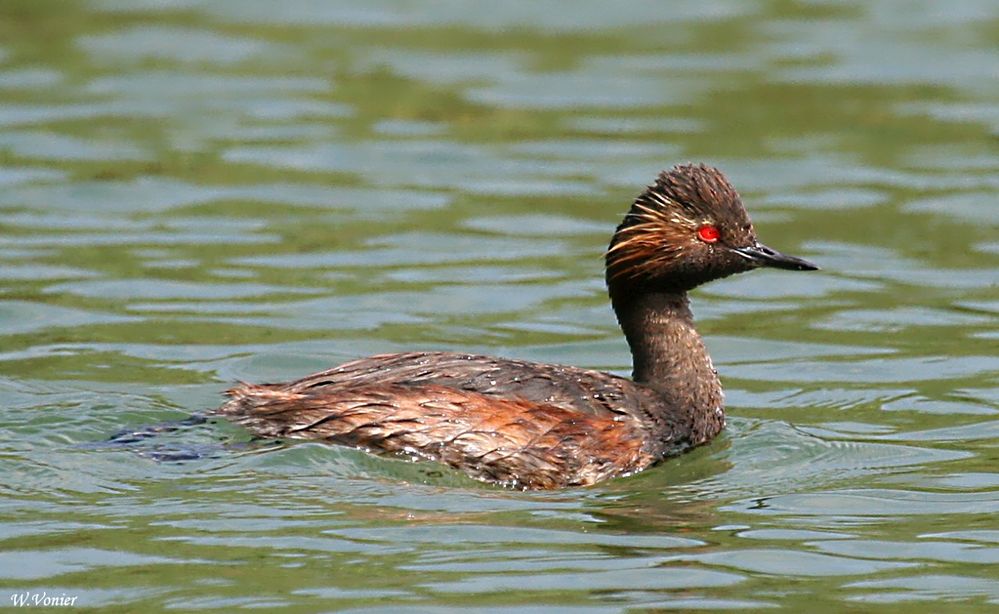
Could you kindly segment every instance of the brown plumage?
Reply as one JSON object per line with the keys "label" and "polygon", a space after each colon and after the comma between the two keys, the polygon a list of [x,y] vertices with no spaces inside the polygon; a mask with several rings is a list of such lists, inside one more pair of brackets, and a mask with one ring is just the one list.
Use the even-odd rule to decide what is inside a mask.
{"label": "brown plumage", "polygon": [[[252,410],[242,423],[260,435],[330,440],[380,453],[398,453],[464,468],[472,477],[523,488],[551,488],[568,484],[589,484],[619,473],[638,470],[652,463],[652,456],[641,449],[642,425],[628,415],[592,415],[549,403],[541,403],[524,399],[497,397],[435,384],[410,385],[381,383],[361,384],[336,392],[293,392],[284,387],[244,385],[230,392],[241,411]],[[375,356],[369,360],[397,360],[407,355]],[[441,359],[445,356],[426,354],[412,358]]]}
{"label": "brown plumage", "polygon": [[589,485],[607,478],[636,472],[658,461],[709,441],[725,426],[721,385],[694,325],[685,292],[703,282],[764,265],[806,271],[817,267],[803,260],[783,255],[759,244],[738,194],[718,170],[701,165],[684,165],[662,173],[636,201],[615,234],[607,254],[607,277],[611,300],[635,360],[632,379],[574,367],[445,352],[389,354],[364,358],[287,384],[243,384],[228,391],[229,401],[216,411],[260,436],[322,440],[382,453],[391,453],[443,462],[478,479],[526,489]]}

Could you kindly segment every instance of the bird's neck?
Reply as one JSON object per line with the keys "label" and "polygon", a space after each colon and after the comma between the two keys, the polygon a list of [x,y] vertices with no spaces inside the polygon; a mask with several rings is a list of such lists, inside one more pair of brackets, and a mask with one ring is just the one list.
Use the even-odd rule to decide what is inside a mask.
{"label": "bird's neck", "polygon": [[655,390],[661,398],[663,411],[672,414],[669,418],[682,420],[690,430],[691,443],[696,445],[710,439],[720,431],[724,424],[722,388],[707,351],[695,327],[686,292],[646,292],[635,293],[625,297],[612,297],[614,309],[630,347],[633,359],[633,380]]}

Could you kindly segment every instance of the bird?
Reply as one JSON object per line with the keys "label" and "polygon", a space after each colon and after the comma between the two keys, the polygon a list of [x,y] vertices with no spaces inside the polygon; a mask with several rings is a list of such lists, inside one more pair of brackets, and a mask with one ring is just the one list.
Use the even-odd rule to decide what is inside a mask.
{"label": "bird", "polygon": [[358,359],[290,382],[263,384],[240,383],[225,392],[229,399],[213,412],[244,427],[257,437],[316,440],[384,454],[442,463],[481,481],[515,489],[536,490],[589,486],[607,479],[633,474],[712,440],[725,426],[722,385],[694,322],[687,293],[706,282],[763,267],[800,271],[818,270],[815,264],[762,245],[740,196],[721,171],[705,164],[682,164],[661,172],[637,197],[615,231],[605,255],[605,277],[611,305],[632,353],[632,378],[583,368],[456,352],[424,351],[384,354]]}

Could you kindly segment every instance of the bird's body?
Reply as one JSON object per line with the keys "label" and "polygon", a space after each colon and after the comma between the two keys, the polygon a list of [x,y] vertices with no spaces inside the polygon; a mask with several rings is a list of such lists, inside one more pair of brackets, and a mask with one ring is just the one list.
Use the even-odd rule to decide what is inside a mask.
{"label": "bird's body", "polygon": [[443,462],[481,480],[527,489],[589,485],[610,477],[632,473],[712,439],[724,426],[723,397],[720,383],[694,325],[685,292],[704,281],[765,265],[809,271],[814,265],[760,246],[738,196],[718,170],[698,165],[677,167],[663,174],[636,202],[616,233],[607,255],[607,278],[613,305],[635,359],[633,379],[575,367],[446,352],[388,354],[361,359],[286,384],[242,384],[228,391],[230,400],[216,411],[260,436],[322,440],[383,453],[396,453]]}
{"label": "bird's body", "polygon": [[724,423],[720,408],[707,431],[696,435],[685,425],[662,420],[677,413],[662,408],[663,398],[655,390],[618,376],[594,370],[458,353],[426,352],[380,355],[361,359],[287,384],[238,386],[228,393],[233,399],[220,409],[261,436],[324,439],[383,453],[399,453],[464,467],[473,477],[527,489],[591,484],[609,477],[636,472],[669,455],[678,453],[715,435]]}

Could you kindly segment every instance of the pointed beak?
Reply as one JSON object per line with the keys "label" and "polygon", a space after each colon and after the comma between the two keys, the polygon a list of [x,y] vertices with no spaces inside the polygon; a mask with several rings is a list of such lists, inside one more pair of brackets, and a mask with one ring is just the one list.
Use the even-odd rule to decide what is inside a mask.
{"label": "pointed beak", "polygon": [[754,265],[764,267],[771,267],[783,269],[803,271],[818,270],[818,266],[806,260],[797,257],[786,255],[757,242],[750,246],[735,248],[731,248],[733,252],[751,261]]}

